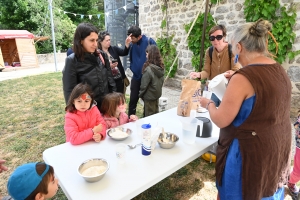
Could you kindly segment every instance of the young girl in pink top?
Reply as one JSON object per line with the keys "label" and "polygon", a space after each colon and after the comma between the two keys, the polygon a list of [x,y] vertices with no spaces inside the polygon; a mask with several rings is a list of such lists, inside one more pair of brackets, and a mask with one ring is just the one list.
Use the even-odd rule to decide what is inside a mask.
{"label": "young girl in pink top", "polygon": [[127,117],[129,116],[125,113],[126,109],[126,104],[124,95],[121,93],[113,92],[115,93],[110,93],[105,96],[102,102],[100,110],[103,115],[105,121],[107,126],[107,129],[116,127],[123,124],[134,121],[135,121],[139,118],[135,115],[130,115],[130,118]]}
{"label": "young girl in pink top", "polygon": [[65,109],[67,112],[65,116],[65,123],[64,127],[66,135],[66,142],[70,142],[71,144],[76,145],[84,143],[91,140],[98,142],[105,139],[106,135],[106,124],[97,107],[92,92],[88,84],[79,83],[79,84],[75,86],[71,94]]}

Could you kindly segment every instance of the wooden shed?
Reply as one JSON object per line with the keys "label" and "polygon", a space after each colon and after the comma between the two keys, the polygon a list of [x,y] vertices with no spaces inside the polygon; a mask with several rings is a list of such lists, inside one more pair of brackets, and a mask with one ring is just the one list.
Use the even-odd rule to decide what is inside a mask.
{"label": "wooden shed", "polygon": [[37,67],[39,66],[34,43],[34,35],[31,33],[25,30],[0,30],[0,67],[16,66],[21,67]]}

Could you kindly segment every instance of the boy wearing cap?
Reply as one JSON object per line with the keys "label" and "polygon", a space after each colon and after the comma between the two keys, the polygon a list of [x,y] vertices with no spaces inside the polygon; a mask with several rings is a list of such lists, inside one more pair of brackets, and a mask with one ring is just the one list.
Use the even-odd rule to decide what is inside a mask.
{"label": "boy wearing cap", "polygon": [[52,166],[39,162],[41,163],[28,163],[21,166],[17,167],[10,177],[7,184],[7,188],[9,193],[14,200],[42,200],[47,199],[53,197],[56,193],[58,189],[58,180],[54,176],[54,170]]}

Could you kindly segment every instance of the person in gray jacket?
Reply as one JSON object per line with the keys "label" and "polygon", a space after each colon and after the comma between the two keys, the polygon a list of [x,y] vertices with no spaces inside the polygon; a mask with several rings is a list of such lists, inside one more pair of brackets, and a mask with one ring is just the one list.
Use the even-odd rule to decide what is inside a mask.
{"label": "person in gray jacket", "polygon": [[164,80],[164,66],[162,57],[158,48],[156,45],[149,45],[146,49],[146,55],[147,59],[143,67],[142,71],[143,75],[142,76],[140,89],[139,93],[139,97],[144,101],[144,117],[146,117],[155,114],[159,112],[158,103],[160,96],[161,98],[162,92],[162,88]]}

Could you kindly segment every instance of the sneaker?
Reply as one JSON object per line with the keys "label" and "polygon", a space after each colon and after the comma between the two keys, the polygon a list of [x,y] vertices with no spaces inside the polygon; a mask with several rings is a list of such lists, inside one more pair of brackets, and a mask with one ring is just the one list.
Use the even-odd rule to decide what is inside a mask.
{"label": "sneaker", "polygon": [[287,185],[288,187],[293,200],[298,199],[299,189],[295,184],[289,183]]}

